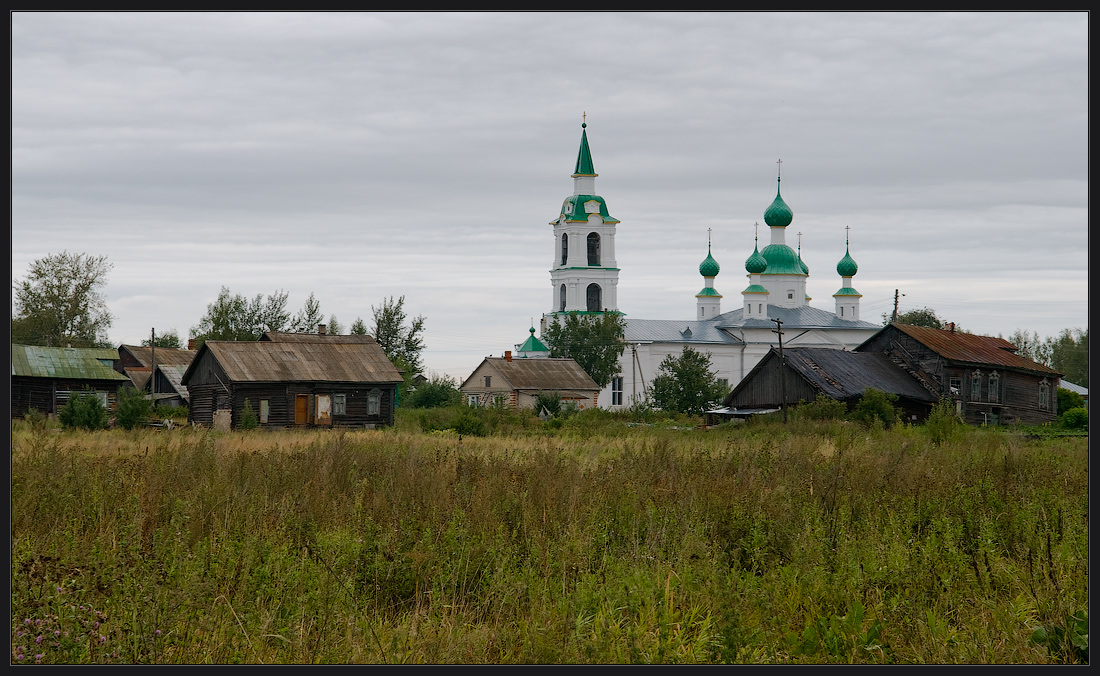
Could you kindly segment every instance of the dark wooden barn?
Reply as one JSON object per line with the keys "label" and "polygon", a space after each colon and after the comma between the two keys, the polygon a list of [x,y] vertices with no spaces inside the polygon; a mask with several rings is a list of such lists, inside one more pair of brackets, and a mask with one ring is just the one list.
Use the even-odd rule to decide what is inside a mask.
{"label": "dark wooden barn", "polygon": [[788,405],[814,401],[820,394],[844,402],[852,407],[869,387],[898,396],[896,404],[908,420],[925,420],[938,399],[911,376],[897,366],[887,357],[880,354],[851,352],[828,348],[787,348],[783,350],[783,364],[782,369],[778,349],[773,348],[727,396],[723,403],[728,415],[736,415],[736,410],[777,410],[785,400]]}
{"label": "dark wooden barn", "polygon": [[856,348],[856,352],[884,354],[938,397],[948,397],[954,402],[957,413],[969,424],[1041,424],[1055,421],[1057,417],[1057,392],[1062,374],[1051,368],[1018,355],[1016,346],[1003,339],[955,331],[953,324],[947,330],[891,323]]}
{"label": "dark wooden barn", "polygon": [[95,391],[109,412],[116,406],[118,389],[131,380],[114,369],[119,358],[118,351],[112,348],[61,348],[12,344],[11,413],[13,419],[23,417],[32,409],[44,414],[55,415],[68,401],[72,392]]}
{"label": "dark wooden barn", "polygon": [[187,405],[189,401],[187,389],[181,383],[181,377],[196,354],[196,350],[143,346],[121,345],[118,350],[119,360],[114,368],[129,377],[134,387],[139,390],[148,392],[156,405],[175,407]]}
{"label": "dark wooden barn", "polygon": [[262,428],[301,427],[371,427],[393,425],[397,386],[402,380],[402,374],[387,358],[379,345],[370,336],[330,336],[311,334],[270,334],[258,341],[205,341],[181,379],[190,396],[189,422],[220,429],[238,428],[247,400]]}

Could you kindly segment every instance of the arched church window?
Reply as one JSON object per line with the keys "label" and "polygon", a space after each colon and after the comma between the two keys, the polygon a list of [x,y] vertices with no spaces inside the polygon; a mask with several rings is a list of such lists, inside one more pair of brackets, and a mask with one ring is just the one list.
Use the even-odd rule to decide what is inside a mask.
{"label": "arched church window", "polygon": [[586,309],[590,312],[599,312],[602,308],[602,288],[597,284],[593,283],[587,287],[586,298]]}
{"label": "arched church window", "polygon": [[587,236],[587,248],[588,266],[600,266],[600,234],[593,232]]}
{"label": "arched church window", "polygon": [[566,285],[562,284],[559,290],[559,311],[564,312],[566,308],[566,296],[567,292]]}
{"label": "arched church window", "polygon": [[561,265],[566,265],[568,256],[568,234],[564,233],[563,232],[561,240]]}

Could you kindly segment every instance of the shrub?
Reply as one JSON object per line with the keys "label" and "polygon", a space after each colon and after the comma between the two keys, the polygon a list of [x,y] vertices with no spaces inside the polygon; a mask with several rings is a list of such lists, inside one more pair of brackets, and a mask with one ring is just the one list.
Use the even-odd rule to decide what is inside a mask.
{"label": "shrub", "polygon": [[444,375],[430,380],[420,385],[407,396],[407,406],[414,408],[433,408],[453,405],[461,403],[461,393],[457,387],[457,383],[454,379]]}
{"label": "shrub", "polygon": [[938,446],[953,439],[964,426],[964,424],[955,413],[954,404],[950,398],[942,398],[932,410],[924,427],[931,441]]}
{"label": "shrub", "polygon": [[1056,395],[1057,399],[1057,410],[1064,412],[1076,407],[1085,407],[1085,403],[1084,398],[1080,394],[1064,388],[1058,388]]}
{"label": "shrub", "polygon": [[541,392],[537,395],[534,410],[537,415],[541,416],[544,410],[551,416],[557,417],[562,413],[560,393],[556,391],[550,392]]}
{"label": "shrub", "polygon": [[791,412],[794,419],[821,420],[843,419],[847,413],[847,407],[843,402],[830,398],[823,394],[819,394],[813,402],[800,402],[798,406],[794,407]]}
{"label": "shrub", "polygon": [[455,430],[458,434],[472,436],[485,436],[486,432],[485,422],[473,412],[463,412],[452,421],[451,428]]}
{"label": "shrub", "polygon": [[877,422],[881,422],[882,426],[889,428],[898,420],[898,409],[893,405],[898,399],[897,395],[890,394],[874,388],[867,388],[864,394],[856,405],[851,415],[852,419],[857,421],[869,427],[873,427]]}
{"label": "shrub", "polygon": [[244,430],[252,430],[258,428],[258,420],[254,410],[249,399],[245,399],[240,420],[238,426],[239,429]]}
{"label": "shrub", "polygon": [[115,415],[117,424],[125,429],[130,430],[144,424],[152,412],[152,403],[138,390],[131,387],[126,387],[119,391],[118,400]]}
{"label": "shrub", "polygon": [[1088,409],[1083,407],[1077,407],[1068,410],[1061,415],[1060,422],[1062,427],[1074,430],[1084,430],[1088,429]]}
{"label": "shrub", "polygon": [[108,428],[108,414],[97,393],[92,391],[72,393],[68,401],[58,412],[58,417],[63,426],[67,428],[79,428],[91,430]]}

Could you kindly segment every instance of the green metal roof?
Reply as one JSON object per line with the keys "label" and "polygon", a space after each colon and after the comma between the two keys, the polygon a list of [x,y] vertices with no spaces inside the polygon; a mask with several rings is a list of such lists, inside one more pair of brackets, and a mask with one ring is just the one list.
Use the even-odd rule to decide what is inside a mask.
{"label": "green metal roof", "polygon": [[[766,223],[769,227],[786,227],[793,221],[793,213],[789,207],[782,198],[777,187],[777,194],[775,199],[765,212],[764,219]],[[777,179],[777,182],[782,179]]]}
{"label": "green metal roof", "polygon": [[12,344],[12,376],[128,381],[128,377],[114,370],[113,365],[119,358],[117,348],[60,348]]}
{"label": "green metal roof", "polygon": [[531,334],[523,344],[517,348],[517,352],[550,352],[549,348],[537,338],[535,336],[535,328],[531,327],[529,330]]}
{"label": "green metal roof", "polygon": [[586,124],[582,122],[582,137],[575,170],[573,177],[582,176],[596,176],[590,150],[585,128]]}
{"label": "green metal roof", "polygon": [[591,201],[595,201],[599,203],[599,213],[604,223],[619,223],[618,220],[610,216],[604,198],[594,195],[574,195],[569,197],[564,201],[561,213],[565,215],[567,221],[572,221],[587,222],[590,214],[585,211],[585,204]]}
{"label": "green metal roof", "polygon": [[758,284],[752,284],[745,289],[742,293],[745,294],[765,294],[769,293],[767,289],[763,286]]}
{"label": "green metal roof", "polygon": [[852,296],[861,297],[862,295],[857,291],[853,288],[849,287],[843,287],[834,294],[834,296]]}
{"label": "green metal roof", "polygon": [[806,275],[797,253],[787,245],[777,244],[771,244],[764,248],[760,255],[767,261],[767,270],[762,274],[773,275],[785,274]]}
{"label": "green metal roof", "polygon": [[704,287],[695,297],[716,297],[721,298],[722,296],[717,290],[712,287]]}

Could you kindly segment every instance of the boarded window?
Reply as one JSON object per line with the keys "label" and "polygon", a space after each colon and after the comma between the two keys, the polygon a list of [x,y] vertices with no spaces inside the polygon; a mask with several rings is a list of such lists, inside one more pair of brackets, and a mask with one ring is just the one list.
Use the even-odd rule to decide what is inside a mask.
{"label": "boarded window", "polygon": [[270,412],[270,400],[266,399],[260,399],[260,423],[265,424],[269,422]]}
{"label": "boarded window", "polygon": [[315,423],[323,425],[326,424],[331,424],[331,395],[317,395],[315,399]]}

